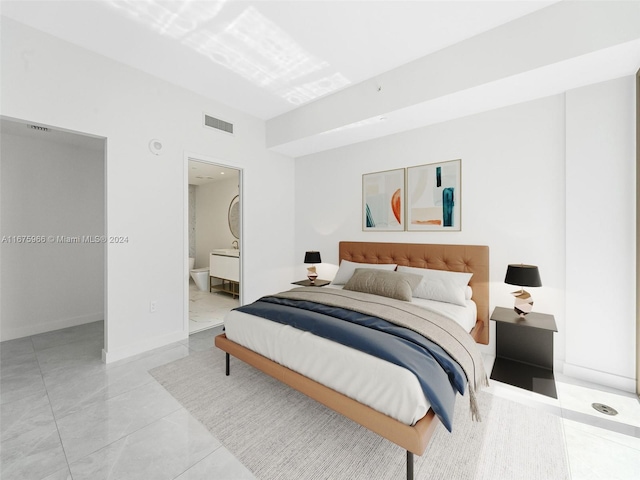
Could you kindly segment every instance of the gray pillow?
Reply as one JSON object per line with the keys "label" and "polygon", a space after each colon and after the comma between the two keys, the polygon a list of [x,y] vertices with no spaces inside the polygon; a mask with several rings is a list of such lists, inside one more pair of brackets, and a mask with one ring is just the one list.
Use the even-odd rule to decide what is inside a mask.
{"label": "gray pillow", "polygon": [[422,276],[410,273],[401,273],[390,271],[357,268],[352,276],[343,288],[348,290],[378,295],[395,299],[407,301],[411,301],[413,291],[421,282]]}
{"label": "gray pillow", "polygon": [[384,270],[395,271],[398,264],[373,264],[353,262],[345,260],[342,260],[340,264],[339,269],[331,283],[334,285],[345,285],[354,273],[356,268],[366,268]]}

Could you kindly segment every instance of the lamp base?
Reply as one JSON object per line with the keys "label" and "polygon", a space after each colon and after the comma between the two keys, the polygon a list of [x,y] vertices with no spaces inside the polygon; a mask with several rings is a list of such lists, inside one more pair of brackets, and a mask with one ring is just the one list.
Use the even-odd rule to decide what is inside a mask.
{"label": "lamp base", "polygon": [[514,310],[519,316],[524,318],[526,315],[532,311],[533,299],[529,293],[523,289],[512,293],[515,297]]}
{"label": "lamp base", "polygon": [[315,285],[315,281],[318,275],[317,274],[315,265],[311,267],[308,267],[307,270],[308,271],[307,276],[310,282],[310,285]]}
{"label": "lamp base", "polygon": [[521,310],[518,306],[514,306],[514,310],[519,316],[523,318],[529,313],[532,311],[532,307],[527,310]]}

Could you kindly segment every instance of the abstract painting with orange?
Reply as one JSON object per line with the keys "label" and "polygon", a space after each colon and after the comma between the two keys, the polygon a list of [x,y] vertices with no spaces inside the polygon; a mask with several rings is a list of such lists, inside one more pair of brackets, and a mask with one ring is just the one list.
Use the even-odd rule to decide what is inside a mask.
{"label": "abstract painting with orange", "polygon": [[363,174],[363,230],[368,231],[400,231],[404,230],[404,203],[405,169],[397,169],[388,171]]}
{"label": "abstract painting with orange", "polygon": [[391,200],[391,205],[393,213],[398,222],[401,223],[401,190],[397,189],[393,194]]}

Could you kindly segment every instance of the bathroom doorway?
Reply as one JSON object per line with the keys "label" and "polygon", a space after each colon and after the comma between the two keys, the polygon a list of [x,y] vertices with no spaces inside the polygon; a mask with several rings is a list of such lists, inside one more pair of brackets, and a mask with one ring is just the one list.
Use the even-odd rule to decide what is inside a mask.
{"label": "bathroom doorway", "polygon": [[188,303],[186,329],[192,334],[221,325],[227,312],[240,305],[242,293],[241,267],[242,261],[242,170],[218,161],[201,156],[187,155],[187,186],[186,259],[188,263],[187,292]]}

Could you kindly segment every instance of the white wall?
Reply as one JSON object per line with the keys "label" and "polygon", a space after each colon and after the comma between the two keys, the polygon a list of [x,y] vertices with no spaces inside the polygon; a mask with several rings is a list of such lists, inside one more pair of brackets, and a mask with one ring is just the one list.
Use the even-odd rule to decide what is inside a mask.
{"label": "white wall", "polygon": [[[76,242],[75,237],[104,235],[104,151],[56,143],[48,140],[45,133],[41,139],[10,134],[3,131],[1,137],[1,217],[0,227],[2,236],[8,237],[1,245],[2,266],[1,273],[0,340],[7,340],[104,319],[104,243],[65,243],[68,236],[70,242]],[[40,237],[36,243],[13,243],[11,237],[24,235]]]}
{"label": "white wall", "polygon": [[230,178],[223,181],[217,181],[201,185],[196,187],[196,268],[209,267],[209,258],[211,250],[218,248],[232,248],[232,242],[237,239],[231,234],[228,223],[228,211],[230,202],[239,193],[238,184],[239,180],[237,174],[235,178]]}
{"label": "white wall", "polygon": [[[418,243],[482,244],[490,246],[491,305],[513,305],[512,287],[503,283],[508,263],[531,263],[539,266],[544,287],[532,290],[536,310],[555,314],[560,327],[559,338],[564,335],[564,267],[564,96],[555,96],[544,99],[411,131],[298,159],[296,166],[296,258],[302,258],[302,252],[312,246],[320,250],[326,263],[337,263],[337,241],[344,240],[384,241]],[[362,174],[454,159],[462,159],[462,232],[362,232],[361,188]],[[317,197],[309,195],[303,187],[311,177]],[[563,358],[563,338],[559,339],[557,353]]]}
{"label": "white wall", "polygon": [[[320,250],[325,263],[319,267],[319,278],[332,278],[338,260],[337,244],[341,239],[385,242],[481,244],[490,246],[491,307],[513,305],[512,287],[503,283],[508,263],[531,263],[539,266],[544,287],[531,289],[536,311],[554,314],[559,331],[555,336],[555,364],[561,370],[568,355],[583,368],[580,377],[629,389],[615,380],[620,376],[628,381],[633,377],[632,336],[634,287],[633,154],[633,125],[630,111],[633,107],[632,80],[624,79],[568,95],[572,101],[565,106],[565,94],[558,95],[300,158],[296,162],[296,259],[302,259],[304,251],[312,248]],[[362,232],[361,188],[362,174],[448,160],[462,158],[462,232]],[[575,212],[594,190],[584,191],[579,199],[569,198],[576,185],[586,180],[594,184],[605,175],[601,168],[582,168],[579,176],[566,183],[565,176],[582,167],[602,163],[604,157],[609,167],[606,174],[613,189],[613,203],[601,203],[599,194],[589,202],[601,223],[612,214],[607,213],[609,205],[617,209],[616,219],[594,230],[592,222],[585,226]],[[567,278],[583,277],[580,285],[591,283],[586,293],[603,307],[566,308]],[[565,165],[565,141],[582,142],[587,138],[592,142],[583,145],[588,149],[608,138],[604,148],[594,149],[586,162],[578,164],[575,156]],[[593,266],[604,262],[608,263],[607,273],[619,272],[602,280],[609,285],[604,291],[593,284]],[[588,113],[585,125],[565,126],[565,110],[569,122]],[[608,125],[603,131],[594,135],[593,129],[599,121]],[[592,93],[599,95],[598,107],[588,106]],[[575,355],[576,344],[590,357]],[[594,115],[603,104],[607,106],[600,117]],[[615,321],[601,311],[615,311]],[[576,130],[565,138],[565,128]],[[575,331],[579,323],[590,327]],[[596,377],[593,367],[605,373]],[[494,348],[493,324],[490,350]],[[600,341],[605,329],[606,344]]]}
{"label": "white wall", "polygon": [[566,194],[567,244],[567,309],[568,331],[565,373],[574,376],[587,376],[591,379],[633,392],[635,374],[635,233],[635,77],[631,76],[570,91],[566,94],[567,114]]}
{"label": "white wall", "polygon": [[[243,169],[244,301],[249,301],[290,283],[293,246],[293,159],[266,151],[264,144],[264,122],[138,71],[2,17],[1,81],[2,115],[107,137],[106,182],[107,210],[107,235],[127,235],[130,240],[128,244],[107,245],[107,336],[104,355],[108,362],[187,337],[188,264],[186,152],[216,158],[222,163]],[[221,134],[201,126],[203,111],[235,124],[234,135]],[[162,156],[150,154],[147,143],[156,137],[164,144]],[[149,301],[157,301],[157,312],[150,313]],[[280,235],[263,235],[276,225]]]}

